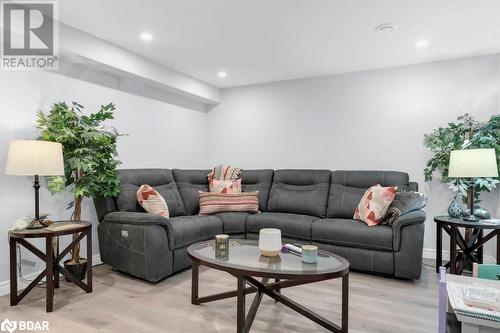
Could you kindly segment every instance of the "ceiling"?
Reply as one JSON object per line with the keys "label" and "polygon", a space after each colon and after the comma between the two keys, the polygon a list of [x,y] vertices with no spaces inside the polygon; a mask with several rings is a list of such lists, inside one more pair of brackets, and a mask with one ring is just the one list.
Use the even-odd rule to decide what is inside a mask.
{"label": "ceiling", "polygon": [[[397,66],[500,52],[500,0],[243,0],[66,0],[60,2],[60,21],[144,56],[173,69],[221,88]],[[398,29],[389,33],[376,32],[374,28],[383,23],[394,23]],[[144,30],[153,34],[153,40],[147,43],[138,37]],[[420,49],[415,46],[419,39],[428,39],[428,46]],[[218,71],[227,71],[227,78],[218,78]]]}

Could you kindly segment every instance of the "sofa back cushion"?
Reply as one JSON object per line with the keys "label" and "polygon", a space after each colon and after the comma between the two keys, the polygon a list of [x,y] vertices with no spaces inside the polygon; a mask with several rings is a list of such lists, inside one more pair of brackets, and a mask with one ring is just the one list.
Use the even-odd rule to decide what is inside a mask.
{"label": "sofa back cushion", "polygon": [[242,188],[243,192],[251,192],[258,191],[259,203],[259,211],[265,211],[267,207],[268,198],[272,183],[274,171],[271,169],[264,169],[262,170],[242,170],[241,174]]}
{"label": "sofa back cushion", "polygon": [[204,192],[209,192],[208,178],[207,177],[211,170],[189,170],[173,169],[172,172],[184,204],[186,215],[197,215],[199,212],[199,191]]}
{"label": "sofa back cushion", "polygon": [[326,216],[326,211],[330,181],[330,176],[331,172],[327,170],[292,170],[276,170],[275,172],[267,206],[267,212],[280,212],[301,214],[322,217]]}
{"label": "sofa back cushion", "polygon": [[390,186],[398,186],[398,189],[409,189],[409,177],[407,173],[394,171],[348,171],[341,170],[332,172],[330,190],[328,201],[327,217],[332,218],[347,218],[352,219],[354,215],[355,210],[364,194],[367,189],[372,186],[378,184],[385,187]]}
{"label": "sofa back cushion", "polygon": [[167,204],[171,216],[176,216],[185,215],[185,208],[180,194],[171,171],[167,169],[125,169],[119,171],[121,181],[120,192],[116,199],[117,207],[119,211],[125,211],[144,212],[144,210],[137,201],[136,193],[140,186],[147,184],[151,186],[163,197]]}

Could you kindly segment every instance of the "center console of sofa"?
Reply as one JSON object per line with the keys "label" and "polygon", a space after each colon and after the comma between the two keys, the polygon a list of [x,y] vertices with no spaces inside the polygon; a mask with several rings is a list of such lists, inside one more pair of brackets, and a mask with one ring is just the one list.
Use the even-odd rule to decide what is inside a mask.
{"label": "center console of sofa", "polygon": [[[261,228],[277,228],[281,230],[284,242],[316,245],[320,248],[343,256],[352,263],[350,269],[407,279],[420,279],[421,270],[425,214],[422,210],[413,211],[399,217],[391,226],[383,225],[369,227],[363,222],[353,219],[354,211],[366,189],[376,184],[415,191],[419,188],[416,183],[409,181],[408,173],[392,171],[340,171],[318,170],[242,170],[242,191],[259,191],[259,209],[262,213],[254,214],[234,212],[221,213],[208,216],[199,216],[199,191],[209,191],[207,176],[211,170],[147,169],[119,170],[121,179],[121,193],[115,198],[98,198],[94,200],[99,221],[98,232],[101,260],[117,270],[152,282],[156,282],[191,265],[186,252],[188,246],[199,241],[208,240],[221,233],[229,234],[233,238],[244,238],[257,239]],[[137,202],[136,191],[143,184],[150,184],[166,199],[170,212],[170,219],[144,212]]]}

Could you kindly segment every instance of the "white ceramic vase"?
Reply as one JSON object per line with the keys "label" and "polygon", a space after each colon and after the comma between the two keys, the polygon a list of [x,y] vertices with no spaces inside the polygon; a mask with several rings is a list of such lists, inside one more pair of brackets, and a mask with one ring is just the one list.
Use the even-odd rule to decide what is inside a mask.
{"label": "white ceramic vase", "polygon": [[260,230],[259,235],[259,249],[262,255],[271,257],[279,255],[282,247],[281,232],[279,229],[269,228],[265,228]]}

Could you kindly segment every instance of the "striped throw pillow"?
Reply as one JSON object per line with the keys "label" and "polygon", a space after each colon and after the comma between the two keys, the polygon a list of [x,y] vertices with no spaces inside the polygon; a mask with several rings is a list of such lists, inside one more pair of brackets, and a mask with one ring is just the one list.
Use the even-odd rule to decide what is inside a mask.
{"label": "striped throw pillow", "polygon": [[235,193],[223,193],[203,192],[199,191],[199,198],[200,208],[199,215],[208,215],[223,212],[238,212],[259,213],[258,206],[258,191],[253,192]]}

